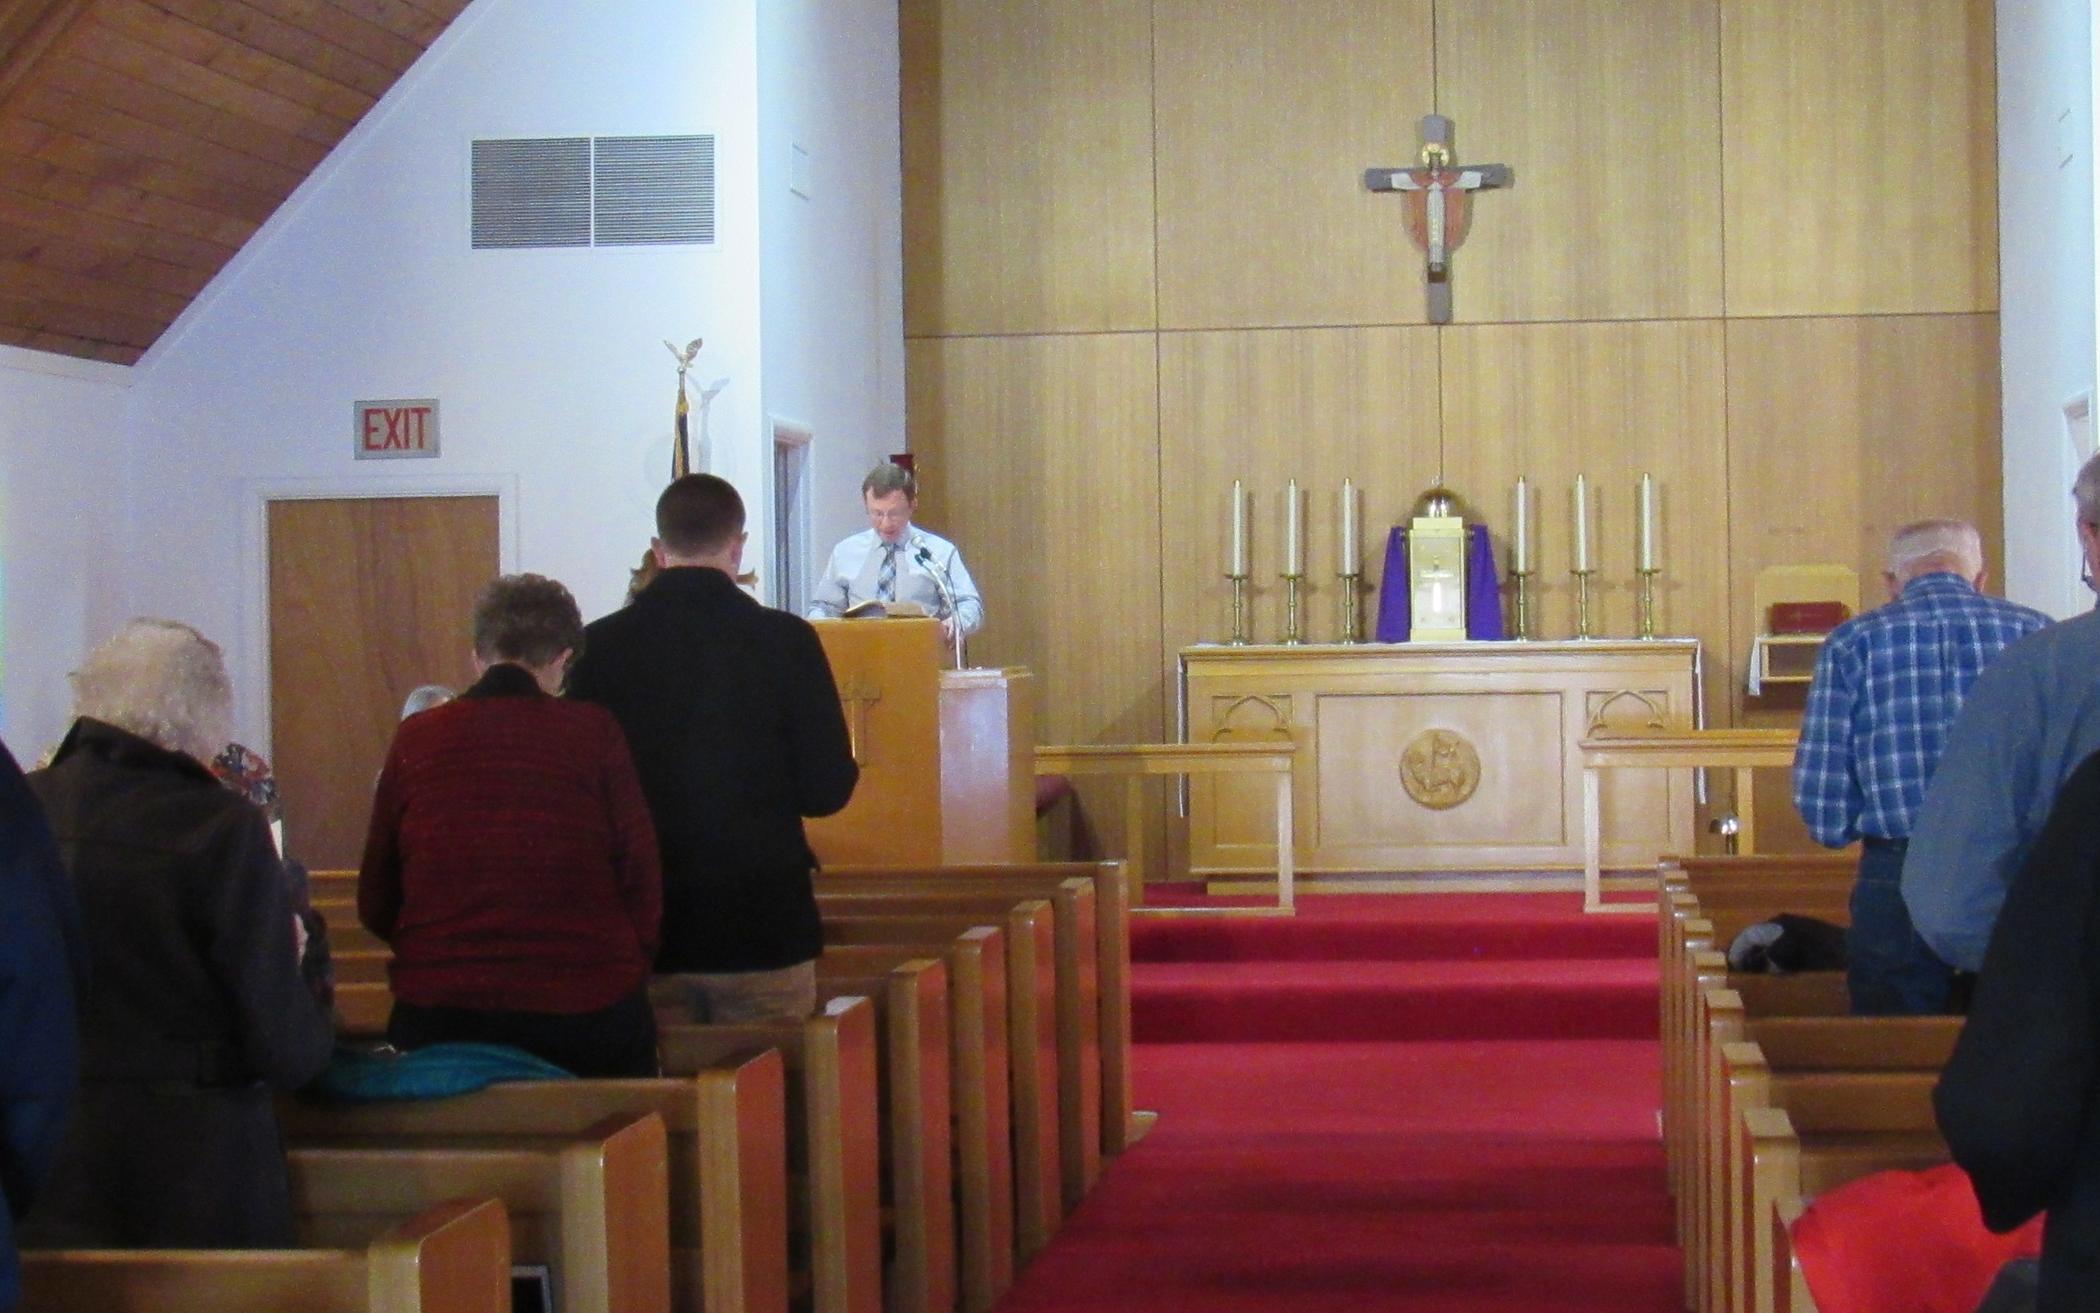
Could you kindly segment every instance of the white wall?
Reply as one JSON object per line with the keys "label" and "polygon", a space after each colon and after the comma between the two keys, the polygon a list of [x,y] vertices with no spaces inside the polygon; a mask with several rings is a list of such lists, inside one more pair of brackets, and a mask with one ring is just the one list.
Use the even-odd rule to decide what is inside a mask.
{"label": "white wall", "polygon": [[[858,490],[866,471],[887,454],[904,449],[898,18],[896,0],[761,0],[758,44],[764,400],[769,413],[812,430],[810,565],[818,570],[833,541],[865,526]],[[797,144],[807,152],[807,197],[790,191],[790,151]]]}
{"label": "white wall", "polygon": [[[476,0],[137,367],[129,425],[168,457],[140,475],[129,548],[136,608],[181,615],[228,644],[247,741],[267,744],[260,544],[244,544],[264,485],[381,492],[420,482],[514,485],[506,568],[538,570],[568,582],[589,617],[614,607],[651,532],[653,502],[669,476],[674,365],[662,341],[705,337],[695,376],[731,380],[713,407],[714,469],[739,484],[759,509],[770,440],[763,427],[759,290],[756,0]],[[472,137],[694,132],[717,133],[718,246],[477,253],[467,248],[467,166]],[[350,408],[357,398],[438,397],[444,453],[439,461],[353,461]]]}
{"label": "white wall", "polygon": [[132,370],[0,346],[0,735],[25,767],[58,738],[69,721],[70,693],[65,678],[93,643],[108,635],[127,614],[117,540],[128,465],[154,459],[154,449],[125,438],[125,397]]}
{"label": "white wall", "polygon": [[1999,62],[1999,168],[2006,557],[2003,568],[2008,595],[2062,617],[2092,606],[2092,595],[2080,585],[2068,490],[2081,458],[2066,439],[2064,402],[2095,390],[2095,220],[2092,159],[2095,50],[2089,0],[1999,0],[1997,11]]}

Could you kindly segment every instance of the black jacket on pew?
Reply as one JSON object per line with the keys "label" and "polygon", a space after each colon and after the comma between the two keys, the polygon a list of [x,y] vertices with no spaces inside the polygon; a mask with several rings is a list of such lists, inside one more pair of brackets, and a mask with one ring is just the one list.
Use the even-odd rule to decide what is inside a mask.
{"label": "black jacket on pew", "polygon": [[625,608],[593,622],[568,678],[568,695],[608,707],[626,734],[657,831],[665,886],[659,972],[730,972],[775,970],[815,959],[822,946],[812,878],[815,863],[801,820],[837,812],[850,800],[858,775],[834,678],[815,630],[801,617],[761,606],[713,567],[667,568]]}
{"label": "black jacket on pew", "polygon": [[81,1011],[81,1096],[45,1190],[23,1227],[23,1243],[49,1247],[277,1247],[293,1242],[289,1183],[274,1110],[273,1089],[300,1086],[321,1072],[333,1048],[331,1020],[301,976],[289,884],[260,809],[218,783],[201,763],[108,724],[83,718],[75,724],[50,768],[28,777],[47,812],[80,906],[92,981]]}
{"label": "black jacket on pew", "polygon": [[2094,755],[2067,778],[2036,845],[2011,886],[1995,925],[1964,1028],[1934,1096],[1938,1120],[1958,1163],[1970,1174],[1987,1225],[2005,1232],[2047,1209],[2038,1313],[2069,1313],[2100,1308],[2100,1057],[2100,755]]}

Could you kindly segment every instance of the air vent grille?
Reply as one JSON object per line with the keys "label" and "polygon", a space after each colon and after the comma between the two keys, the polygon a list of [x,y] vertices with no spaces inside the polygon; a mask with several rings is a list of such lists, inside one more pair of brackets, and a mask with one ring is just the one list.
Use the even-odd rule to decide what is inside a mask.
{"label": "air vent grille", "polygon": [[690,244],[711,245],[715,240],[715,139],[711,134],[639,137],[488,139],[472,142],[471,246],[476,249],[501,249]]}
{"label": "air vent grille", "polygon": [[476,249],[499,249],[589,246],[591,239],[591,152],[589,138],[558,138],[479,140],[472,142],[472,246]]}
{"label": "air vent grille", "polygon": [[712,135],[596,138],[593,175],[595,203],[594,240],[599,245],[705,244],[714,242],[715,200],[715,141]]}

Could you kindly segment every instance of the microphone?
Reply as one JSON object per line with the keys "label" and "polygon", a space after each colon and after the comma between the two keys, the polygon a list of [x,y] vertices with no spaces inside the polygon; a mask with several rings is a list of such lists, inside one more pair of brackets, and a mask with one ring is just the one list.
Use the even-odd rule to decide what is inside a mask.
{"label": "microphone", "polygon": [[930,548],[923,538],[915,537],[913,559],[932,579],[946,609],[953,636],[955,663],[957,669],[963,669],[963,635],[959,612],[946,571],[936,566]]}

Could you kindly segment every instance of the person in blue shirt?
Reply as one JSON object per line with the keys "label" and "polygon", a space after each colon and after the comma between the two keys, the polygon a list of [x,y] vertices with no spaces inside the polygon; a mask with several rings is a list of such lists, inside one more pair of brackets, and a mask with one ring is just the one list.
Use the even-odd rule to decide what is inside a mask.
{"label": "person in blue shirt", "polygon": [[[1926,796],[1903,873],[1903,895],[1918,931],[1939,955],[1963,971],[1979,971],[2006,891],[2040,835],[2059,790],[2084,760],[2100,749],[2100,612],[2090,612],[2051,626],[2014,646],[1979,679],[1948,736],[1946,754]],[[2100,568],[2100,456],[2087,461],[2072,486],[2076,523],[2088,584]]]}
{"label": "person in blue shirt", "polygon": [[20,1294],[14,1232],[52,1164],[75,1094],[78,1075],[76,999],[85,984],[85,959],[77,910],[61,858],[43,811],[12,756],[0,744],[0,1191],[7,1205],[0,1212],[0,1313],[12,1313]]}
{"label": "person in blue shirt", "polygon": [[1886,574],[1891,603],[1848,621],[1830,634],[1819,653],[1793,768],[1795,803],[1816,842],[1834,848],[1861,841],[1860,867],[1851,898],[1852,923],[1847,940],[1851,1011],[1869,1015],[1926,1014],[1947,1010],[1954,972],[1915,931],[1902,898],[1901,875],[1915,817],[1941,754],[1947,731],[1981,672],[2006,646],[2050,623],[2041,612],[1981,593],[1986,574],[1976,527],[1953,519],[1908,524],[1892,536]]}

